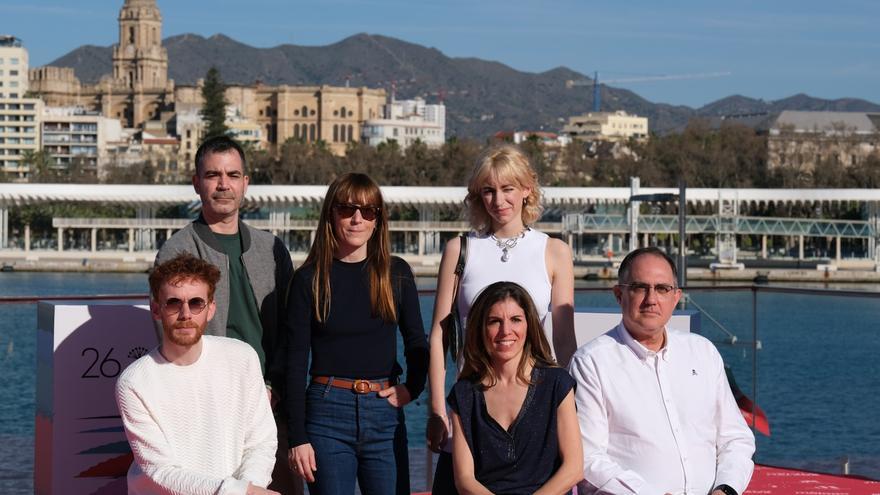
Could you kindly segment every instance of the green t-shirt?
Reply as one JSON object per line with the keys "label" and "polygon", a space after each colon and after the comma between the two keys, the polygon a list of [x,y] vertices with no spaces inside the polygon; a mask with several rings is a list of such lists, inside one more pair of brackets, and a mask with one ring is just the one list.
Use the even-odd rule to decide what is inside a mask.
{"label": "green t-shirt", "polygon": [[256,351],[259,357],[262,371],[265,375],[265,354],[262,344],[262,338],[263,332],[255,296],[242,260],[242,249],[240,232],[232,235],[213,233],[220,242],[228,258],[228,269],[230,296],[227,324],[227,336],[246,342]]}

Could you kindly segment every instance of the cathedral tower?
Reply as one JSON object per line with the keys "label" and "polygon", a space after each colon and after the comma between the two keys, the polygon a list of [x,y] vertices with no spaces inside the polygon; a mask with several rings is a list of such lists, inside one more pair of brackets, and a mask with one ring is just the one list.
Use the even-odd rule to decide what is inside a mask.
{"label": "cathedral tower", "polygon": [[136,90],[160,90],[166,87],[167,80],[168,58],[166,49],[162,45],[162,38],[161,34],[162,22],[161,14],[154,0],[126,0],[118,16],[119,28],[119,43],[113,46],[113,79],[116,86]]}

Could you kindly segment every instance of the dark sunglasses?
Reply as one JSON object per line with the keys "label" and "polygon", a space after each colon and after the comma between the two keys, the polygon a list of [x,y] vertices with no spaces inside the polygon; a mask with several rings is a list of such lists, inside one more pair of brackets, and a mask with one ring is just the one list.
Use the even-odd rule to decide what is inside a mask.
{"label": "dark sunglasses", "polygon": [[379,207],[368,205],[360,205],[348,203],[338,203],[334,205],[334,207],[338,214],[343,218],[349,218],[353,216],[356,211],[360,211],[361,215],[364,220],[371,221],[375,220],[378,216],[380,211]]}
{"label": "dark sunglasses", "polygon": [[162,305],[167,315],[178,315],[182,310],[185,303],[188,306],[189,310],[192,315],[198,315],[207,307],[208,303],[205,299],[199,297],[195,297],[185,301],[178,298],[170,298]]}

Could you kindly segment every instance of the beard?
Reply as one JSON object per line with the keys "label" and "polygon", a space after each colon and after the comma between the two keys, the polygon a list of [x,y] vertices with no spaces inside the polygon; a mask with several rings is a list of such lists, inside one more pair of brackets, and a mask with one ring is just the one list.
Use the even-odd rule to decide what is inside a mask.
{"label": "beard", "polygon": [[[187,347],[198,343],[204,333],[207,321],[201,325],[191,320],[186,321],[176,322],[169,328],[164,328],[165,338],[175,345]],[[178,332],[176,330],[192,328],[197,330],[194,334]]]}

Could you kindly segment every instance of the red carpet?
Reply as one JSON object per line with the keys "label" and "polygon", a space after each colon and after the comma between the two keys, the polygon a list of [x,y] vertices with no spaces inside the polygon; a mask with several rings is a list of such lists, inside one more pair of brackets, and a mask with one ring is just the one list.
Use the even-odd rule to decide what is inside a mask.
{"label": "red carpet", "polygon": [[763,494],[802,495],[875,495],[880,494],[880,481],[870,480],[862,477],[827,474],[761,465],[757,465],[746,494],[753,495]]}
{"label": "red carpet", "polygon": [[[848,476],[827,474],[761,465],[757,465],[750,484],[745,493],[747,495],[771,494],[778,495],[880,495],[880,482],[856,476]],[[414,495],[430,495],[428,492]]]}

